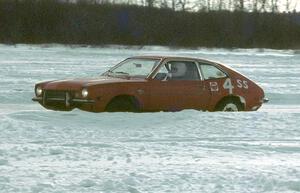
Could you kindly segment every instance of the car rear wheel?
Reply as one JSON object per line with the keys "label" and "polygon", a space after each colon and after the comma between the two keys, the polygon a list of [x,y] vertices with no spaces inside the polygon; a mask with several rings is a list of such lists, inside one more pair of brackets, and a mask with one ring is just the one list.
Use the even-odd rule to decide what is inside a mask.
{"label": "car rear wheel", "polygon": [[226,99],[222,101],[221,101],[219,105],[217,105],[216,110],[217,111],[232,112],[243,111],[243,106],[241,102],[235,99],[227,98],[229,99]]}
{"label": "car rear wheel", "polygon": [[138,112],[138,107],[134,99],[133,99],[129,97],[118,97],[114,99],[107,105],[106,110],[108,112]]}

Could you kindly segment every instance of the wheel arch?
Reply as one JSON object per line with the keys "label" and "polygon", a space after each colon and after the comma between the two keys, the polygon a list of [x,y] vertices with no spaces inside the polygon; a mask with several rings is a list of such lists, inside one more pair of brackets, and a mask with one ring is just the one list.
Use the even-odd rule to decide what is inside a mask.
{"label": "wheel arch", "polygon": [[237,95],[228,95],[224,97],[219,100],[216,104],[214,108],[214,110],[215,112],[218,108],[224,101],[229,100],[235,101],[239,102],[242,106],[243,110],[247,109],[246,108],[246,101],[244,97]]}
{"label": "wheel arch", "polygon": [[105,106],[105,109],[107,109],[107,108],[111,103],[116,101],[119,100],[126,100],[130,101],[131,104],[138,109],[142,108],[141,107],[140,102],[136,96],[128,94],[119,94],[121,95],[117,95],[113,97],[109,100]]}

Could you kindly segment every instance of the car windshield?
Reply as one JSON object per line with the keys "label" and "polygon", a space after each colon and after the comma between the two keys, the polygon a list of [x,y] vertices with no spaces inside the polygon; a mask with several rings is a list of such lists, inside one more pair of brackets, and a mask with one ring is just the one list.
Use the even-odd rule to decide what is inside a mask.
{"label": "car windshield", "polygon": [[131,59],[127,59],[116,66],[109,70],[106,74],[110,76],[125,76],[129,77],[134,76],[146,78],[158,64],[160,60],[156,59],[143,59],[129,58]]}

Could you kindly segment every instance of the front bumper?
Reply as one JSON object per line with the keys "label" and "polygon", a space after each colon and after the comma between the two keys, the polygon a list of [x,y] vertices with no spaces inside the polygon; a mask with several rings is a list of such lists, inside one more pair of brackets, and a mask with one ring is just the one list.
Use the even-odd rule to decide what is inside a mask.
{"label": "front bumper", "polygon": [[[55,98],[48,98],[45,100],[53,102],[65,102],[66,106],[70,105],[71,104],[92,104],[96,102],[94,100],[86,99],[71,99]],[[32,98],[33,101],[40,102],[44,104],[45,102],[44,98],[42,97],[36,97]]]}

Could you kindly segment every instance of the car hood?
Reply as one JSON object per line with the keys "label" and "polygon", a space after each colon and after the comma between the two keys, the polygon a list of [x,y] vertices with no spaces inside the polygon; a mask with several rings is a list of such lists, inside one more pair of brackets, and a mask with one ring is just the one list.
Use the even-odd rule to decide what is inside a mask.
{"label": "car hood", "polygon": [[74,79],[58,80],[45,82],[41,83],[43,89],[56,90],[66,89],[69,90],[76,90],[81,89],[85,87],[101,84],[121,83],[122,82],[142,82],[146,80],[142,79],[128,79],[113,77],[103,76],[101,76],[97,78]]}

